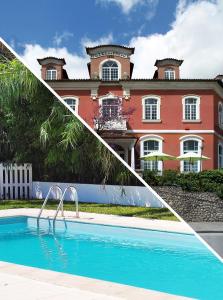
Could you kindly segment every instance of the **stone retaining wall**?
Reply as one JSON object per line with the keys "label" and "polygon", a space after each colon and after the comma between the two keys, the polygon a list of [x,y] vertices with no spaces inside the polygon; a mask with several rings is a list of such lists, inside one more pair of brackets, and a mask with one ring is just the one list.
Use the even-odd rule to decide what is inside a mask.
{"label": "stone retaining wall", "polygon": [[190,222],[218,222],[223,221],[223,201],[218,196],[213,193],[205,192],[191,192],[183,191],[180,187],[155,186],[151,187],[185,220],[185,221]]}

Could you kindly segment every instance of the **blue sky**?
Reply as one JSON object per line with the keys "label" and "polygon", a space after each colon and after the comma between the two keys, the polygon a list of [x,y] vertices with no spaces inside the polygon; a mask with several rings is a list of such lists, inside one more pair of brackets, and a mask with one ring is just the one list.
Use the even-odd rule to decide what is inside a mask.
{"label": "blue sky", "polygon": [[70,78],[88,78],[87,64],[89,59],[85,52],[85,46],[90,46],[109,43],[127,45],[135,48],[135,54],[131,57],[135,65],[133,73],[133,78],[151,78],[154,73],[154,60],[169,57],[185,60],[181,68],[181,78],[213,78],[218,74],[223,74],[223,57],[222,53],[223,45],[222,33],[223,23],[223,0],[62,0],[22,0],[13,2],[13,11],[11,1],[5,1],[1,3],[1,11],[5,11],[0,17],[0,36],[8,42],[21,56],[24,60],[36,73],[40,75],[40,67],[37,62],[37,58],[48,56],[64,57],[67,63],[66,68]]}
{"label": "blue sky", "polygon": [[[1,15],[0,21],[1,35],[7,42],[13,44],[16,50],[22,52],[22,45],[29,43],[38,43],[45,47],[60,46],[62,44],[72,51],[79,53],[82,51],[81,44],[81,40],[85,38],[92,40],[97,40],[104,36],[113,35],[113,43],[128,44],[132,37],[139,35],[147,35],[153,33],[164,33],[169,30],[170,26],[174,19],[178,0],[138,1],[128,12],[124,11],[125,6],[118,4],[118,1],[86,0],[40,0],[36,1],[32,0],[13,1],[13,11],[11,1],[5,1],[1,3],[1,11],[8,12]],[[56,43],[56,37],[63,37],[60,44]],[[130,5],[135,2],[130,0]]]}

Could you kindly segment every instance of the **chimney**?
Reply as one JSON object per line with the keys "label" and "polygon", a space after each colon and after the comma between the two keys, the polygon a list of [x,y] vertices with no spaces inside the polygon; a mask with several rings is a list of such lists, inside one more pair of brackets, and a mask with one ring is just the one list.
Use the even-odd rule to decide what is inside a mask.
{"label": "chimney", "polygon": [[41,75],[42,79],[47,80],[59,80],[68,79],[68,76],[66,71],[63,67],[66,63],[64,59],[63,58],[49,57],[44,57],[46,58],[38,59],[37,60],[38,62],[41,66]]}
{"label": "chimney", "polygon": [[153,78],[155,79],[170,80],[180,79],[180,67],[183,62],[183,60],[179,60],[171,58],[164,58],[166,59],[156,60],[155,65],[157,68],[157,69],[154,74]]}

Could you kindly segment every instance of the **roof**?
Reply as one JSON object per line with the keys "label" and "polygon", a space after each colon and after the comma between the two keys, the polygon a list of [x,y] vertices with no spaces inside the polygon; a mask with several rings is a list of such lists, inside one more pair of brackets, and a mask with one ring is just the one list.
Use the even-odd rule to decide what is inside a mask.
{"label": "roof", "polygon": [[180,66],[183,62],[183,60],[179,60],[174,58],[163,58],[165,59],[160,59],[156,60],[154,65],[157,67],[159,66],[163,66],[172,64],[178,66]]}
{"label": "roof", "polygon": [[132,55],[133,53],[134,55],[135,48],[133,47],[129,47],[121,45],[113,44],[102,44],[97,46],[91,47],[86,47],[86,50],[87,54],[90,54],[90,51],[93,50],[94,50],[107,47],[114,47],[123,49],[128,50],[130,50]]}
{"label": "roof", "polygon": [[51,56],[47,56],[49,57],[40,58],[42,59],[37,59],[37,61],[38,61],[40,65],[46,60],[54,60],[61,61],[65,66],[66,62],[64,58],[59,58]]}

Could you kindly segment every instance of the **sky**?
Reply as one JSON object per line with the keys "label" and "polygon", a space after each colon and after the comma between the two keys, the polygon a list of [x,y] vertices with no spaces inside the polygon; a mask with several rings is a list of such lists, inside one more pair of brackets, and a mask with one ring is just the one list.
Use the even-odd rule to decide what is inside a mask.
{"label": "sky", "polygon": [[34,71],[40,74],[40,67],[35,59],[49,56],[64,57],[67,63],[66,68],[70,78],[88,78],[87,63],[89,59],[85,52],[85,46],[91,46],[110,43],[135,47],[135,54],[131,57],[135,65],[133,74],[133,78],[152,78],[155,69],[154,64],[155,60],[170,57],[184,60],[181,70],[181,78],[213,78],[218,74],[223,74],[223,57],[222,53],[223,45],[222,33],[223,25],[223,0],[74,0],[22,0],[13,2],[13,11],[11,1],[5,1],[1,3],[1,11],[5,11],[0,17],[0,36],[15,49]]}

